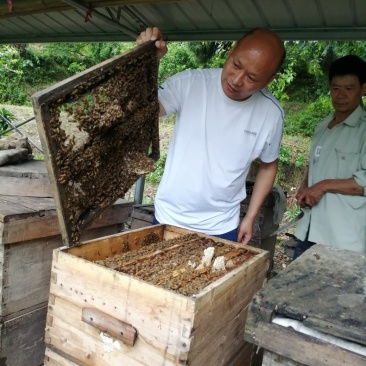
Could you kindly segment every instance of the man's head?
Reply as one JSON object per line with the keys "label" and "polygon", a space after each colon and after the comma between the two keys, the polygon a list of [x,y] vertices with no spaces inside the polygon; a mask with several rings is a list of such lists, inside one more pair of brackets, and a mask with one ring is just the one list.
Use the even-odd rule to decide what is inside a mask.
{"label": "man's head", "polygon": [[359,56],[349,55],[338,59],[331,65],[329,73],[330,91],[333,106],[336,112],[341,113],[347,116],[353,112],[359,104],[363,95],[366,93],[366,64]]}
{"label": "man's head", "polygon": [[224,65],[221,80],[223,91],[230,99],[241,101],[245,100],[259,90],[267,86],[275,77],[285,58],[285,51],[284,44],[276,34],[269,30],[264,28],[256,28],[237,41],[235,45],[230,51]]}

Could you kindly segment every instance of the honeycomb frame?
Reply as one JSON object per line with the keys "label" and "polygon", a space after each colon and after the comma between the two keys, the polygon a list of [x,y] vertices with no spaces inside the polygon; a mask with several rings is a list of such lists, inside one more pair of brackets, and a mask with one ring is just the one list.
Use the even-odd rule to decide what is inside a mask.
{"label": "honeycomb frame", "polygon": [[154,170],[155,164],[159,157],[159,109],[157,89],[158,65],[155,46],[152,41],[99,64],[35,94],[31,98],[53,192],[62,235],[65,246],[73,246],[79,244],[81,235],[102,212],[128,191],[138,178]]}

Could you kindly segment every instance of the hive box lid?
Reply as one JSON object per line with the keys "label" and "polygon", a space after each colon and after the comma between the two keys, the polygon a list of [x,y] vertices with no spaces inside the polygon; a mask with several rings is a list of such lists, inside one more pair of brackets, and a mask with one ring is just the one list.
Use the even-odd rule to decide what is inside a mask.
{"label": "hive box lid", "polygon": [[158,67],[154,43],[150,42],[110,59],[35,94],[31,97],[51,185],[54,195],[62,237],[65,245],[72,246],[79,242],[80,236],[96,217],[127,192],[139,177],[152,171],[159,156],[159,140],[157,83]]}
{"label": "hive box lid", "polygon": [[263,341],[270,350],[271,346],[261,339],[255,329],[262,324],[270,325],[274,315],[279,315],[302,322],[306,326],[315,330],[346,340],[366,345],[365,297],[360,289],[364,289],[366,274],[366,257],[357,252],[349,251],[317,244],[303,254],[264,286],[254,297],[248,313],[248,319],[245,334],[247,340],[254,343],[253,335],[256,334],[255,343]]}

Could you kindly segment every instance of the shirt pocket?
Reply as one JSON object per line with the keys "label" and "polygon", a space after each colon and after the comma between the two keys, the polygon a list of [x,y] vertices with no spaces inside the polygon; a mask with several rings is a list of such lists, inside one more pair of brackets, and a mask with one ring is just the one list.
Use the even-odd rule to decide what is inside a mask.
{"label": "shirt pocket", "polygon": [[345,152],[338,149],[335,149],[336,153],[337,163],[337,174],[336,178],[341,179],[347,179],[352,178],[353,174],[358,170],[360,155],[358,152]]}

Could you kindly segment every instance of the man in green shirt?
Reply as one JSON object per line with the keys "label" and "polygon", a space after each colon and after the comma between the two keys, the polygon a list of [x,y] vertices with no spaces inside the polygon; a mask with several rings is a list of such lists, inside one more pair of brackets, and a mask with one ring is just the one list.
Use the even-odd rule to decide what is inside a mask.
{"label": "man in green shirt", "polygon": [[304,217],[299,221],[295,235],[299,240],[295,251],[294,260],[306,250],[316,243],[366,253],[366,112],[362,106],[362,97],[366,92],[366,64],[360,57],[349,55],[336,60],[331,66],[329,73],[330,91],[334,112],[317,125],[312,141],[308,168],[297,193],[297,203],[304,209]]}

